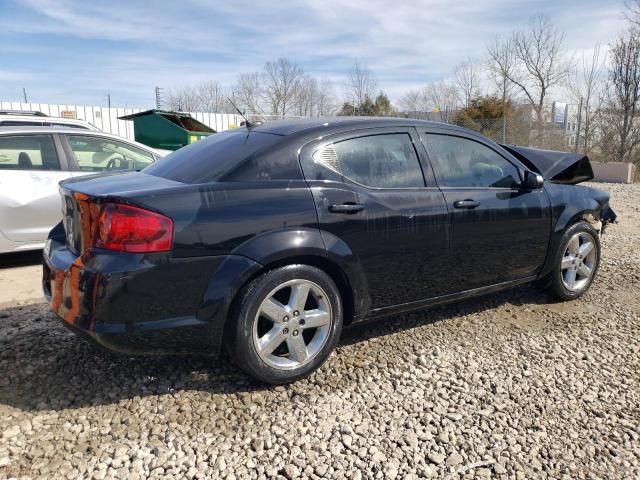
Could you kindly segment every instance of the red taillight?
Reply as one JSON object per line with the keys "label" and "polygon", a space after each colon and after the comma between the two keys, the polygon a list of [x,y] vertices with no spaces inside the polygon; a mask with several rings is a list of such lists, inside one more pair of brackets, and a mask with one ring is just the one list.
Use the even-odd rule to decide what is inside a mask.
{"label": "red taillight", "polygon": [[95,247],[113,250],[136,253],[145,253],[171,250],[173,235],[173,223],[171,219],[163,215],[140,208],[122,204],[104,204],[101,209],[94,243]]}

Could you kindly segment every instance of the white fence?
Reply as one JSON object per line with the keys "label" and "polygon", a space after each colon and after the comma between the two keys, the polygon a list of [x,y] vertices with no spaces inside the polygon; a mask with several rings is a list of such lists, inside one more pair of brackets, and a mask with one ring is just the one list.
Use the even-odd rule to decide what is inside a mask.
{"label": "white fence", "polygon": [[[13,102],[0,102],[0,110],[39,111],[51,117],[58,117],[75,118],[88,121],[103,131],[131,139],[134,139],[133,121],[119,120],[118,117],[142,111],[142,109],[128,108],[122,108],[60,104],[21,103]],[[189,112],[193,117],[219,132],[240,125],[242,119],[239,115],[201,112]]]}

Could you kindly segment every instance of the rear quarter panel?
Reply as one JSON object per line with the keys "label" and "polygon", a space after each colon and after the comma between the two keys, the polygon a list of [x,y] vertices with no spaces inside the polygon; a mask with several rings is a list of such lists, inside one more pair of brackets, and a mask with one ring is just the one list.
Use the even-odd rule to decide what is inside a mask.
{"label": "rear quarter panel", "polygon": [[[249,247],[251,241],[267,232],[317,230],[317,217],[311,192],[303,180],[284,181],[232,182],[190,185],[160,193],[142,194],[132,194],[127,197],[136,203],[148,206],[166,214],[174,220],[174,257],[234,254],[242,254],[260,262],[265,261],[268,249]],[[305,236],[301,234],[302,242]]]}

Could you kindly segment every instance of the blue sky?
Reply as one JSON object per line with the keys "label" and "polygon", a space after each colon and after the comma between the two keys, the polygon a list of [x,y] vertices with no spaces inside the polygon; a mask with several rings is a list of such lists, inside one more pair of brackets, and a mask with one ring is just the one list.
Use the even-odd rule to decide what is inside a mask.
{"label": "blue sky", "polygon": [[155,85],[169,89],[210,79],[230,86],[239,73],[258,71],[265,62],[284,56],[299,63],[307,73],[333,80],[338,95],[342,91],[346,73],[356,57],[367,64],[377,77],[379,86],[395,100],[404,90],[449,77],[456,63],[468,56],[483,56],[487,42],[497,35],[505,35],[526,24],[530,15],[547,13],[566,34],[566,46],[572,53],[591,49],[597,40],[606,45],[625,27],[622,0],[437,0],[407,1],[371,0],[227,1],[205,0],[157,1],[115,0],[0,0],[0,100],[19,101],[25,86],[30,102],[105,105],[107,92],[111,94],[112,106],[148,107],[153,105]]}

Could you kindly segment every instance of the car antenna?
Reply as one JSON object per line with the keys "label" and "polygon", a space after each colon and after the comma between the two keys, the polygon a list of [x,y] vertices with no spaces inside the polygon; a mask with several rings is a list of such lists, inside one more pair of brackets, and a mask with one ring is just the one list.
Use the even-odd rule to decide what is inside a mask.
{"label": "car antenna", "polygon": [[228,96],[227,99],[230,103],[235,109],[242,118],[244,119],[245,125],[248,128],[250,128],[257,125],[259,125],[263,122],[250,122],[244,114]]}

